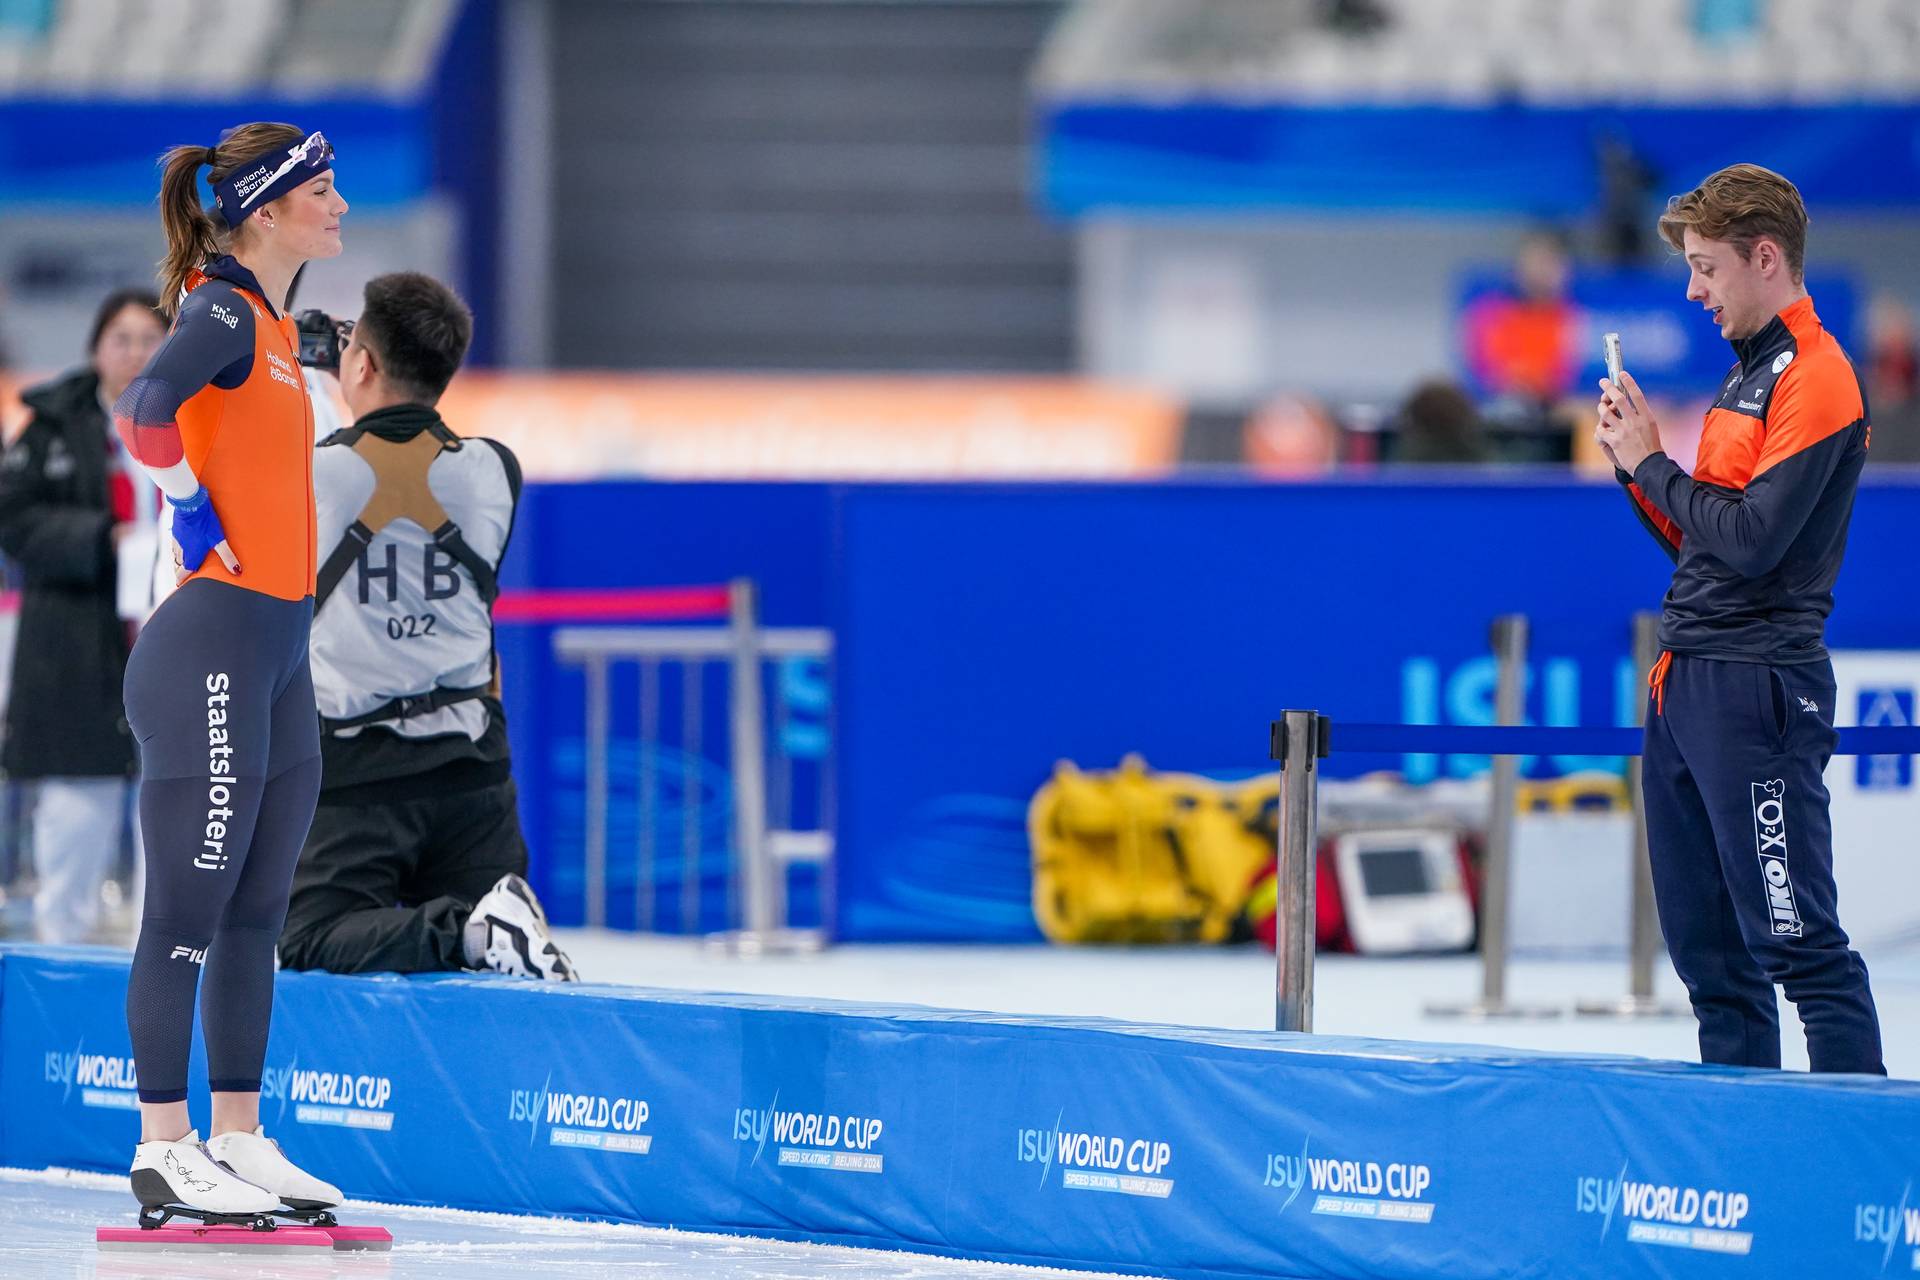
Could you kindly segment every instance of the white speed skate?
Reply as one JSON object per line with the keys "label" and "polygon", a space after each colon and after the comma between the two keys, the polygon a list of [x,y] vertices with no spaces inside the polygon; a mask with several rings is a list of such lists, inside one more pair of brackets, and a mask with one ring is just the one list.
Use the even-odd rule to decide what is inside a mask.
{"label": "white speed skate", "polygon": [[475,905],[463,932],[464,957],[468,965],[518,976],[572,982],[580,980],[570,960],[553,939],[543,910],[529,885],[519,875],[504,875]]}
{"label": "white speed skate", "polygon": [[205,1146],[210,1155],[238,1176],[278,1197],[274,1209],[284,1208],[306,1213],[334,1208],[342,1201],[342,1194],[338,1188],[304,1171],[287,1159],[277,1143],[265,1135],[262,1127],[249,1131],[236,1131],[214,1136]]}
{"label": "white speed skate", "polygon": [[151,1215],[161,1221],[174,1216],[192,1218],[204,1222],[246,1223],[270,1222],[270,1215],[281,1206],[279,1196],[218,1162],[195,1131],[176,1141],[153,1141],[137,1144],[130,1172],[133,1193],[140,1202],[143,1226]]}

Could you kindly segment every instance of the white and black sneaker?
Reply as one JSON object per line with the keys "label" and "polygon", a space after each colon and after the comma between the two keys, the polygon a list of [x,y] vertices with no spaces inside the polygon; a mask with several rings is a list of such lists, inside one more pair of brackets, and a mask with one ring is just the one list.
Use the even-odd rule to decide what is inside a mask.
{"label": "white and black sneaker", "polygon": [[189,1211],[190,1217],[205,1214],[237,1217],[268,1214],[280,1207],[280,1196],[244,1178],[218,1161],[193,1131],[178,1141],[155,1141],[138,1143],[130,1172],[132,1189],[144,1210],[180,1208]]}
{"label": "white and black sneaker", "polygon": [[580,979],[570,960],[552,938],[544,912],[529,885],[518,875],[504,875],[475,905],[465,927],[463,938],[464,957],[469,967],[490,969],[513,975],[572,983]]}

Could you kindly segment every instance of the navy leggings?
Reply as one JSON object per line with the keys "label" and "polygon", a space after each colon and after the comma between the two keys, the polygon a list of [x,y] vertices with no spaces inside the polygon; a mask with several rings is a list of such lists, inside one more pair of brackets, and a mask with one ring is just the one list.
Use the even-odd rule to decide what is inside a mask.
{"label": "navy leggings", "polygon": [[1798,1008],[1813,1071],[1884,1073],[1880,1033],[1866,968],[1838,921],[1825,768],[1838,741],[1832,725],[1836,689],[1830,662],[1776,666],[1674,655],[1657,706],[1650,706],[1645,738],[1644,787],[1653,878],[1659,917],[1675,967],[1691,995],[1704,1062],[1778,1068],[1781,1060],[1775,982]]}
{"label": "navy leggings", "polygon": [[204,986],[201,1010],[211,1090],[237,1092],[258,1091],[272,1007],[275,945],[286,913],[292,873],[314,812],[320,780],[319,727],[308,656],[312,600],[287,601],[212,580],[194,579],[165,601],[142,631],[128,661],[125,688],[127,717],[139,746],[141,769],[139,811],[146,856],[146,899],[129,981],[127,1015],[142,1102],[161,1103],[185,1099],[196,988]]}

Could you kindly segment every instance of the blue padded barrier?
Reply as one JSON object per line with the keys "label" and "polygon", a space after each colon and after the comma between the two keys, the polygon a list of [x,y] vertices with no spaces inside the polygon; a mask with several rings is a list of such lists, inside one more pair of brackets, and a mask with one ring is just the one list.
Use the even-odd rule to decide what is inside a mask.
{"label": "blue padded barrier", "polygon": [[[281,975],[263,1098],[267,1131],[358,1198],[616,1220],[1180,1277],[1400,1278],[1867,1275],[1920,1258],[1920,1213],[1907,1193],[1920,1169],[1920,1084],[1478,1048],[599,987],[554,987],[487,977]],[[136,1135],[123,1007],[127,957],[100,949],[0,948],[0,1162],[124,1170]]]}

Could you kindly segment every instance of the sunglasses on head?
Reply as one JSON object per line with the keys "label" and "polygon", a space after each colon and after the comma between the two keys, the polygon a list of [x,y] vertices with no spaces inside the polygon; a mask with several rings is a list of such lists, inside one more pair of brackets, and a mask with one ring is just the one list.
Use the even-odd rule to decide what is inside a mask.
{"label": "sunglasses on head", "polygon": [[273,188],[280,180],[302,168],[317,172],[329,167],[334,156],[334,150],[322,133],[316,131],[291,149],[286,159],[240,203],[240,209],[246,209],[263,193]]}

